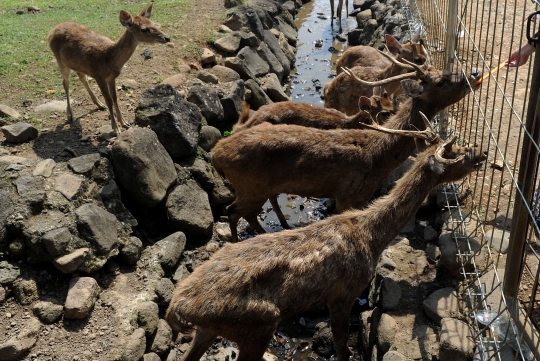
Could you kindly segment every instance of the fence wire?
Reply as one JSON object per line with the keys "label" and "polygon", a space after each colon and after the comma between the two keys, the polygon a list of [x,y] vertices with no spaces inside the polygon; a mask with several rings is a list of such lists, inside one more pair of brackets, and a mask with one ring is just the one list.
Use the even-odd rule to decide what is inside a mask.
{"label": "fence wire", "polygon": [[[536,220],[540,220],[540,192],[534,193],[522,186],[519,175],[527,165],[534,190],[539,188],[538,163],[540,151],[536,132],[526,123],[529,103],[536,104],[538,98],[530,99],[533,68],[536,62],[533,54],[527,63],[517,68],[504,68],[487,79],[465,99],[448,110],[439,121],[442,134],[457,134],[462,145],[476,145],[488,151],[489,157],[485,168],[462,183],[444,186],[449,217],[443,226],[452,232],[462,269],[463,286],[459,291],[468,306],[469,323],[475,331],[475,340],[483,360],[539,360],[540,300],[539,280],[540,270],[540,231]],[[506,60],[512,52],[527,41],[527,16],[538,9],[540,3],[527,0],[410,0],[402,5],[408,8],[410,28],[421,29],[435,66],[439,68],[448,67],[447,57],[453,58],[450,70],[467,74],[477,70],[485,74]],[[517,249],[514,233],[519,230],[526,236],[523,249],[515,261],[510,262],[507,251]],[[518,285],[505,284],[505,276],[517,274]],[[513,220],[515,204],[522,208],[524,216]],[[457,28],[449,28],[449,12],[457,21]],[[455,37],[455,49],[448,48],[448,34]],[[514,287],[517,292],[515,299],[507,290]],[[518,229],[518,220],[527,229]],[[532,27],[538,30],[538,23],[533,23]]]}

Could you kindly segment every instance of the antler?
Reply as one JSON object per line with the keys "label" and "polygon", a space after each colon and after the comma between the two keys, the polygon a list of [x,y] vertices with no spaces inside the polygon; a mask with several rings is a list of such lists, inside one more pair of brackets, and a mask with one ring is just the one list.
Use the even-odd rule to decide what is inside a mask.
{"label": "antler", "polygon": [[421,112],[419,112],[426,126],[426,130],[421,131],[407,130],[400,130],[386,128],[373,121],[374,125],[366,124],[364,125],[371,129],[383,132],[388,134],[399,135],[421,139],[428,141],[431,144],[435,144],[439,142],[440,138],[434,131],[427,117]]}
{"label": "antler", "polygon": [[383,79],[378,81],[372,82],[363,80],[358,77],[354,74],[352,72],[349,68],[345,67],[342,67],[343,72],[350,76],[356,81],[363,85],[370,86],[376,86],[383,85],[399,80],[412,78],[416,77],[416,72],[408,73],[399,75],[391,78]]}
{"label": "antler", "polygon": [[451,139],[444,143],[440,146],[438,148],[434,155],[436,160],[440,163],[443,164],[453,164],[459,162],[463,160],[465,156],[461,155],[454,159],[446,159],[442,157],[442,156],[446,147],[451,147],[454,142],[456,141],[457,137],[458,136],[453,136]]}

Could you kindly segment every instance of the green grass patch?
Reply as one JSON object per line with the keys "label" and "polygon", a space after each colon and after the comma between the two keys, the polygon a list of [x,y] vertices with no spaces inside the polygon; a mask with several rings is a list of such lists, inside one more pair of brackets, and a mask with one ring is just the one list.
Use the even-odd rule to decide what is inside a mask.
{"label": "green grass patch", "polygon": [[[48,90],[54,90],[61,86],[60,76],[47,40],[48,33],[56,24],[67,21],[77,22],[89,27],[95,31],[116,41],[124,31],[119,21],[120,10],[125,10],[134,16],[140,13],[151,1],[79,0],[1,0],[0,5],[0,84],[6,84],[11,85],[30,95],[42,95]],[[165,30],[168,25],[174,24],[184,11],[182,10],[193,0],[160,0],[154,7],[152,20],[161,24]],[[42,11],[38,13],[29,13],[26,8],[31,5],[39,7]],[[21,15],[16,14],[18,10],[24,11]]]}

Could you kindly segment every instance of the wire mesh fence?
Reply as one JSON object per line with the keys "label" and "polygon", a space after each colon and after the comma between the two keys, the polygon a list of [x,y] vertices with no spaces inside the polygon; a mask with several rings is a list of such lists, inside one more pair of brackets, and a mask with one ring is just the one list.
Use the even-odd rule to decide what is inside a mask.
{"label": "wire mesh fence", "polygon": [[[540,84],[540,61],[532,55],[525,64],[518,67],[503,67],[500,71],[490,74],[480,87],[473,90],[469,97],[454,106],[439,117],[438,126],[443,135],[457,135],[462,145],[477,145],[488,151],[489,157],[485,168],[460,184],[445,186],[447,215],[444,227],[451,231],[457,247],[464,281],[461,293],[469,308],[469,323],[475,330],[477,346],[483,351],[483,360],[499,359],[540,360],[538,331],[540,327],[540,298],[539,281],[540,247],[538,221],[540,217],[540,191],[533,192],[539,186],[538,173],[540,122],[536,122],[538,115],[538,90]],[[482,1],[478,0],[412,0],[404,5],[410,8],[410,26],[422,29],[429,52],[436,67],[468,74],[476,70],[486,73],[504,63],[515,49],[519,49],[539,29],[534,14],[527,30],[527,20],[530,14],[537,10],[538,4],[527,0]]]}

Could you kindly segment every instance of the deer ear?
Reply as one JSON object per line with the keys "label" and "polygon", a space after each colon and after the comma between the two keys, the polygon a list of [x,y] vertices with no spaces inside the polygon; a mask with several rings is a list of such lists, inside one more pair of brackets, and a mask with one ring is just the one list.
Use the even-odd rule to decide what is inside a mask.
{"label": "deer ear", "polygon": [[401,85],[405,93],[409,96],[415,98],[421,96],[423,92],[423,87],[415,80],[410,79],[406,79],[401,81]]}
{"label": "deer ear", "polygon": [[403,49],[402,45],[399,43],[397,39],[390,35],[386,35],[385,38],[386,40],[386,44],[389,50],[394,56],[401,53]]}
{"label": "deer ear", "polygon": [[141,12],[139,15],[139,16],[143,16],[149,19],[151,16],[153,7],[153,3],[151,3],[149,7],[142,11]]}
{"label": "deer ear", "polygon": [[420,28],[418,28],[413,35],[411,39],[412,42],[418,43],[420,39],[421,42],[420,33]]}
{"label": "deer ear", "polygon": [[359,99],[358,106],[360,110],[368,111],[370,110],[372,105],[371,101],[368,97],[362,96]]}
{"label": "deer ear", "polygon": [[125,27],[130,27],[133,21],[133,20],[130,14],[123,10],[121,10],[120,15],[120,20],[121,24]]}
{"label": "deer ear", "polygon": [[381,96],[382,88],[381,86],[377,86],[373,87],[373,96]]}
{"label": "deer ear", "polygon": [[444,166],[436,160],[434,155],[430,155],[428,159],[428,164],[432,172],[439,175],[440,173],[441,175],[444,171]]}

